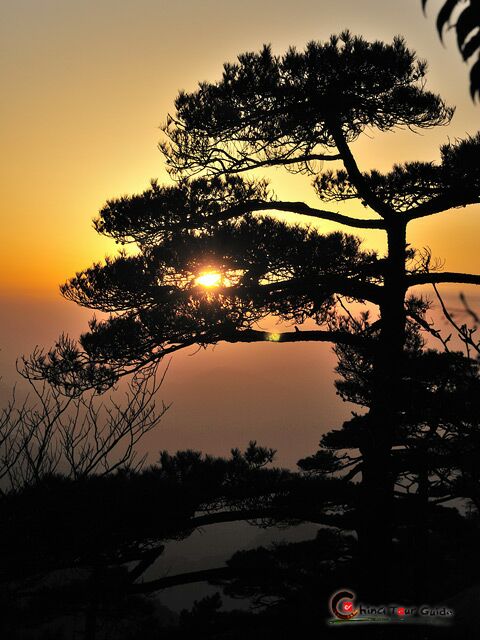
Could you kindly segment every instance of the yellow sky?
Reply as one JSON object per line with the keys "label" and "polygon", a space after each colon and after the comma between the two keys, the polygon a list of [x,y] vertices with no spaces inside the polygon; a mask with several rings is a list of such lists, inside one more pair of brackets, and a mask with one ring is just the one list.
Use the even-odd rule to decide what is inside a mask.
{"label": "yellow sky", "polygon": [[[154,176],[166,180],[157,146],[162,124],[179,89],[193,90],[199,80],[217,80],[224,62],[234,60],[237,54],[269,42],[278,54],[292,44],[301,49],[309,39],[324,39],[347,28],[370,39],[391,40],[395,34],[405,35],[408,45],[430,61],[429,86],[458,108],[452,126],[416,135],[406,132],[380,136],[373,132],[354,146],[362,168],[388,169],[394,161],[437,159],[440,143],[477,131],[480,109],[469,100],[467,70],[450,35],[443,49],[433,26],[438,2],[431,0],[428,19],[423,16],[419,0],[242,0],[93,0],[2,0],[0,11],[0,53],[1,205],[0,302],[5,310],[0,319],[0,370],[12,365],[15,356],[38,344],[49,345],[63,329],[74,335],[85,329],[89,313],[59,299],[58,284],[106,254],[116,252],[114,244],[95,235],[90,222],[107,198],[143,190]],[[262,428],[266,436],[271,434],[292,456],[311,452],[320,430],[331,427],[349,411],[335,404],[331,373],[334,361],[327,345],[258,345],[254,346],[220,345],[214,353],[202,353],[195,359],[181,353],[168,376],[165,400],[176,399],[176,408],[167,419],[161,446],[194,446],[214,452],[219,449],[225,424],[230,424],[228,446],[242,446]],[[451,269],[478,271],[478,206],[413,223],[409,241],[419,247],[428,245]],[[316,202],[306,179],[277,170],[268,172],[279,198]],[[232,403],[238,402],[237,380],[246,379],[244,393],[250,402],[232,418]],[[284,403],[288,395],[283,368],[296,371],[295,402]],[[382,247],[382,237],[378,231],[367,240],[367,247]],[[199,379],[215,391],[211,398],[197,389]],[[303,423],[303,437],[290,428],[298,419]],[[352,205],[351,213],[359,212],[360,205]]]}
{"label": "yellow sky", "polygon": [[[397,32],[406,36],[408,44],[430,61],[430,87],[458,106],[452,126],[420,135],[404,134],[374,135],[355,145],[363,167],[374,166],[385,169],[395,160],[437,158],[439,142],[476,131],[479,111],[468,99],[467,72],[451,39],[447,49],[442,48],[434,29],[434,1],[428,20],[423,17],[418,0],[365,1],[351,0],[300,0],[296,2],[205,0],[185,0],[175,3],[158,0],[3,0],[1,26],[1,137],[2,214],[1,291],[16,295],[57,296],[57,285],[78,270],[116,249],[110,242],[95,236],[90,221],[107,198],[144,189],[151,177],[166,179],[156,145],[161,125],[179,88],[193,89],[198,80],[218,78],[223,61],[234,59],[237,53],[258,48],[269,41],[279,53],[292,43],[301,48],[309,39],[324,39],[346,27],[369,38],[391,39]],[[446,215],[442,220],[417,222],[411,239],[418,244],[429,244],[453,268],[475,268],[478,210]],[[306,182],[278,171],[271,174],[278,193],[286,198],[313,200]]]}

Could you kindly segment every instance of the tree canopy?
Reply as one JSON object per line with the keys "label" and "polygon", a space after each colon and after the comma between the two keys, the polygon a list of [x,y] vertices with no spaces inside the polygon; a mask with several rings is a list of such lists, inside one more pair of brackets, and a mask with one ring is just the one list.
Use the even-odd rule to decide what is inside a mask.
{"label": "tree canopy", "polygon": [[[321,234],[317,222],[326,219],[356,229],[384,229],[450,208],[480,201],[479,135],[443,146],[441,164],[412,162],[394,167],[388,174],[360,172],[349,146],[367,127],[385,131],[404,126],[414,129],[447,124],[454,112],[438,96],[424,89],[425,66],[399,37],[390,45],[368,41],[345,32],[326,43],[311,42],[302,53],[291,48],[284,56],[274,56],[270,48],[239,56],[237,64],[226,64],[221,81],[201,84],[196,92],[178,94],[175,115],[169,117],[161,147],[176,184],[163,186],[155,182],[141,194],[109,200],[95,221],[95,230],[124,244],[136,244],[134,255],[124,253],[79,273],[60,288],[67,300],[112,314],[107,320],[91,320],[90,331],[81,337],[82,351],[70,340],[60,340],[55,349],[30,363],[33,370],[69,387],[108,387],[121,374],[134,370],[185,346],[212,344],[221,340],[254,342],[270,338],[255,329],[256,322],[269,315],[300,323],[308,318],[327,326],[337,296],[380,304],[385,264],[375,253],[362,250],[358,239],[344,233]],[[314,173],[314,188],[322,202],[361,200],[375,216],[346,215],[296,202],[279,202],[264,180],[240,177],[244,170],[279,164],[290,170]],[[311,339],[358,342],[358,338],[328,329],[281,336],[281,340]],[[203,271],[216,271],[221,275],[220,286],[207,289],[197,282]],[[342,159],[345,169],[318,174],[314,162]],[[431,279],[419,270],[406,274],[408,287]],[[298,224],[289,224],[271,216],[279,211],[298,214]],[[436,274],[436,281],[469,280],[460,274]]]}

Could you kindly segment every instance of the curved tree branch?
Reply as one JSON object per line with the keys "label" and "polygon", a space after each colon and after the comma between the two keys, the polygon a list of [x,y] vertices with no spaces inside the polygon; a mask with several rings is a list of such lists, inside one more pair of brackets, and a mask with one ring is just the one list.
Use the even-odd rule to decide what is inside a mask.
{"label": "curved tree branch", "polygon": [[[226,167],[223,171],[218,171],[216,175],[225,175],[231,173],[239,174],[247,171],[251,171],[258,168],[266,166],[285,166],[302,163],[308,163],[314,161],[336,161],[341,160],[341,154],[307,154],[289,158],[275,158],[263,160],[252,160],[249,164],[241,165],[242,160],[245,163],[247,159],[238,160],[238,166],[233,165],[227,169]],[[234,160],[231,156],[230,158]]]}
{"label": "curved tree branch", "polygon": [[444,272],[442,273],[430,273],[410,275],[406,279],[408,288],[418,285],[427,284],[453,283],[468,284],[473,284],[480,285],[480,275],[476,274],[471,274],[452,272]]}
{"label": "curved tree branch", "polygon": [[384,219],[392,218],[395,214],[394,210],[376,197],[367,184],[351,152],[340,126],[337,123],[328,125],[338,150],[341,156],[346,170],[352,183],[355,187],[359,195],[367,205]]}
{"label": "curved tree branch", "polygon": [[139,594],[151,593],[166,588],[198,582],[232,578],[238,575],[239,571],[228,567],[217,567],[219,568],[208,569],[168,576],[147,582],[132,585],[128,588],[130,593]]}
{"label": "curved tree branch", "polygon": [[302,202],[273,201],[271,202],[254,202],[242,204],[239,208],[233,208],[226,212],[226,217],[220,219],[227,219],[236,215],[242,215],[247,212],[270,211],[277,211],[286,212],[339,223],[343,225],[356,228],[379,229],[386,229],[385,223],[380,220],[363,219],[345,215],[335,212],[313,208]]}
{"label": "curved tree branch", "polygon": [[251,296],[266,292],[270,295],[277,293],[282,295],[291,294],[308,293],[314,300],[316,294],[324,296],[326,291],[328,295],[336,294],[363,300],[367,300],[375,304],[380,304],[382,297],[382,287],[370,282],[362,282],[343,275],[324,274],[315,279],[299,278],[288,280],[281,280],[259,285],[246,285],[242,284],[225,287],[225,291],[230,295],[241,295],[248,292]]}
{"label": "curved tree branch", "polygon": [[328,342],[346,344],[366,347],[368,340],[360,335],[341,331],[326,331],[318,330],[286,332],[277,333],[248,329],[241,331],[236,331],[221,337],[219,340],[232,343],[242,342],[246,343],[261,342],[274,342],[289,343],[307,341]]}
{"label": "curved tree branch", "polygon": [[[254,213],[270,211],[285,212],[338,223],[346,226],[355,228],[378,229],[386,229],[385,223],[381,220],[366,219],[349,216],[335,212],[312,207],[303,202],[253,200],[244,202],[228,208],[214,215],[210,216],[208,222],[213,223],[226,221],[235,218],[243,216],[248,213]],[[165,231],[175,230],[178,226],[166,224],[160,227]],[[184,228],[194,228],[193,224],[192,226]]]}
{"label": "curved tree branch", "polygon": [[472,192],[470,195],[467,190],[461,193],[450,195],[440,196],[417,206],[405,215],[406,219],[409,221],[441,213],[456,208],[465,207],[469,205],[480,203],[480,197],[478,192]]}

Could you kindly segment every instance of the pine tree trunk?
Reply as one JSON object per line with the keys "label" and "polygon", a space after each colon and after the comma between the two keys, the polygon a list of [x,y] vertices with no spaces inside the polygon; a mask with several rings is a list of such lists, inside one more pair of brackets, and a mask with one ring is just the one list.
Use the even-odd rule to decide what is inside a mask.
{"label": "pine tree trunk", "polygon": [[381,305],[381,332],[378,351],[375,357],[372,396],[366,436],[362,451],[363,459],[362,494],[359,517],[360,582],[362,591],[361,596],[364,600],[372,602],[388,602],[393,586],[393,577],[390,570],[392,559],[393,490],[395,479],[392,465],[391,452],[394,434],[402,402],[401,392],[402,364],[405,339],[405,250],[406,246],[405,225],[391,220],[388,232],[388,256],[384,281],[384,298]]}

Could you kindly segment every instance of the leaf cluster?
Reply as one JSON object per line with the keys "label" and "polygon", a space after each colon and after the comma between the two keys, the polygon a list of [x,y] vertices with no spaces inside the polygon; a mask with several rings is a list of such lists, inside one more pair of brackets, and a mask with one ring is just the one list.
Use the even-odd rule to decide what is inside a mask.
{"label": "leaf cluster", "polygon": [[[477,59],[472,66],[470,70],[470,92],[473,100],[477,93],[480,94],[480,6],[477,0],[468,0],[466,3],[459,0],[444,0],[437,17],[436,24],[439,35],[442,40],[445,29],[449,27],[454,16],[456,13],[457,18],[453,26],[451,25],[455,30],[457,45],[464,61],[466,61],[476,55]],[[422,6],[425,11],[428,0],[422,0]]]}

